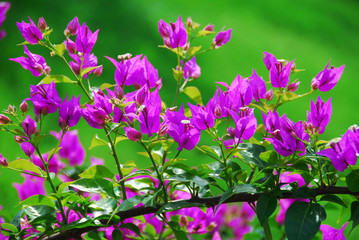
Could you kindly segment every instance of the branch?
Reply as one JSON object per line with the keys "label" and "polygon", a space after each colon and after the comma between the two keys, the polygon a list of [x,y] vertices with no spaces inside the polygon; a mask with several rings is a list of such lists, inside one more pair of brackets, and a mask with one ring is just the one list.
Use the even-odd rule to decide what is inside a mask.
{"label": "branch", "polygon": [[[99,221],[104,225],[96,226],[91,226],[79,229],[72,229],[57,233],[56,233],[51,236],[44,238],[44,240],[58,240],[74,238],[77,239],[81,239],[81,235],[86,232],[88,232],[104,226],[105,225],[109,226],[113,225],[113,222],[108,223],[108,220],[104,219]],[[162,204],[155,207],[140,206],[142,207],[136,207],[126,211],[122,211],[116,214],[121,218],[122,221],[126,219],[147,214],[155,213],[165,204]],[[341,194],[352,195],[354,196],[359,195],[359,192],[354,192],[350,191],[347,187],[338,187],[331,186],[323,188],[313,188],[315,198],[317,196],[331,194]],[[259,197],[262,193],[238,193],[228,198],[224,203],[245,202],[253,202],[257,201]],[[205,205],[207,207],[213,207],[219,204],[221,196],[206,198],[192,198],[188,200],[180,200],[192,203],[197,203]],[[278,197],[278,199],[287,199],[298,198],[293,196],[293,192],[283,192],[281,197]]]}

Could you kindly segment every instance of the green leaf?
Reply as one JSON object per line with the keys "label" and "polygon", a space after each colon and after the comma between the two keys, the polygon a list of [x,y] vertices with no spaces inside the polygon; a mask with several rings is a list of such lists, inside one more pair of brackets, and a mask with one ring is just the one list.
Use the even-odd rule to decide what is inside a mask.
{"label": "green leaf", "polygon": [[298,95],[292,92],[287,92],[283,94],[283,100],[284,102],[289,101],[298,97]]}
{"label": "green leaf", "polygon": [[359,170],[353,170],[346,178],[346,182],[349,189],[350,190],[353,192],[359,192]]}
{"label": "green leaf", "polygon": [[45,216],[53,216],[55,213],[55,209],[52,207],[51,207],[44,205],[38,205],[34,206],[29,206],[25,208],[24,209],[25,214],[27,215],[29,220],[32,221],[36,220],[37,218],[41,218]]}
{"label": "green leaf", "polygon": [[7,223],[2,223],[1,226],[1,230],[3,231],[5,229],[15,233],[19,232],[18,231],[18,230],[13,224]]}
{"label": "green leaf", "polygon": [[125,200],[121,203],[118,209],[118,211],[125,211],[133,208],[137,205],[141,203],[144,198],[144,196],[142,195],[137,195],[133,197]]}
{"label": "green leaf", "polygon": [[84,236],[84,240],[101,240],[101,237],[100,237],[98,232],[89,232]]}
{"label": "green leaf", "polygon": [[63,56],[64,52],[65,52],[66,48],[64,43],[59,44],[55,45],[55,48],[59,56]]}
{"label": "green leaf", "polygon": [[174,78],[177,82],[181,81],[181,80],[183,76],[183,71],[174,69],[172,69]]}
{"label": "green leaf", "polygon": [[207,35],[215,33],[216,32],[204,30],[200,30],[197,35],[196,37],[206,36]]}
{"label": "green leaf", "polygon": [[351,214],[350,221],[353,221],[352,228],[350,231],[350,232],[358,225],[359,221],[359,202],[357,201],[353,201],[351,204]]}
{"label": "green leaf", "polygon": [[335,195],[325,195],[321,197],[319,201],[325,201],[335,203],[340,205],[346,208],[347,208],[347,206],[343,200],[339,197]]}
{"label": "green leaf", "polygon": [[19,203],[19,205],[26,206],[43,205],[50,206],[48,207],[55,208],[55,204],[54,203],[49,197],[42,195],[34,195],[30,197],[29,197],[23,201]]}
{"label": "green leaf", "polygon": [[210,152],[214,154],[220,158],[222,157],[222,153],[220,147],[216,146],[209,146],[203,145],[200,147],[198,147],[202,150],[206,152]]}
{"label": "green leaf", "polygon": [[259,158],[268,163],[272,165],[278,164],[279,162],[279,157],[278,153],[272,150],[269,151],[261,152],[259,156]]}
{"label": "green leaf", "polygon": [[47,76],[41,80],[39,84],[49,84],[53,82],[58,83],[76,83],[76,82],[71,80],[67,77],[63,75],[49,75]]}
{"label": "green leaf", "polygon": [[198,88],[193,86],[189,86],[187,87],[183,90],[183,94],[184,93],[197,104],[199,104],[203,105],[202,100],[201,94]]}
{"label": "green leaf", "polygon": [[192,182],[198,185],[199,186],[203,187],[208,185],[210,183],[207,180],[196,175],[188,173],[183,173],[185,174],[178,174],[170,177],[168,180],[172,180],[177,181],[181,183],[190,182]]}
{"label": "green leaf", "polygon": [[187,52],[189,60],[190,58],[191,60],[192,56],[194,56],[201,48],[201,46],[197,46],[193,47],[190,47]]}
{"label": "green leaf", "polygon": [[188,240],[187,234],[182,230],[181,229],[181,228],[178,222],[172,221],[166,223],[168,224],[168,225],[172,230],[175,236],[178,240]]}
{"label": "green leaf", "polygon": [[239,148],[243,148],[244,150],[240,152],[241,156],[247,161],[256,165],[259,169],[263,169],[267,167],[268,165],[269,164],[260,159],[260,155],[261,153],[266,151],[266,148],[260,145],[254,144],[250,144],[244,143],[246,144],[241,144],[240,143]]}
{"label": "green leaf", "polygon": [[97,201],[93,201],[90,206],[90,208],[96,210],[100,210],[104,212],[105,213],[112,213],[117,206],[117,201],[111,198],[101,198],[101,199]]}
{"label": "green leaf", "polygon": [[114,230],[112,233],[112,239],[115,240],[123,240],[123,235],[121,231],[119,230]]}
{"label": "green leaf", "polygon": [[297,201],[292,204],[288,209],[286,213],[285,218],[284,224],[286,233],[289,240],[293,240],[312,239],[319,230],[321,222],[325,220],[326,216],[324,208],[320,205],[316,203],[311,203],[307,202]]}
{"label": "green leaf", "polygon": [[103,179],[80,179],[69,185],[77,189],[84,192],[97,193],[104,193],[108,196],[116,199],[117,198],[114,192],[113,185],[109,180]]}
{"label": "green leaf", "polygon": [[19,160],[15,160],[9,163],[9,167],[15,168],[21,170],[25,170],[30,171],[34,173],[38,174],[41,176],[45,176],[46,174],[37,166],[28,160],[22,159],[17,159]]}
{"label": "green leaf", "polygon": [[109,169],[104,166],[100,165],[94,165],[96,166],[92,166],[79,175],[79,177],[84,178],[107,178],[111,179],[115,176]]}
{"label": "green leaf", "polygon": [[100,85],[100,88],[102,91],[106,89],[107,87],[108,89],[114,87],[115,85],[107,83],[104,83]]}
{"label": "green leaf", "polygon": [[98,146],[109,146],[107,142],[104,140],[98,137],[97,133],[93,138],[90,145],[89,150]]}
{"label": "green leaf", "polygon": [[225,192],[223,194],[220,199],[219,203],[217,206],[215,211],[217,211],[218,207],[227,200],[227,199],[236,194],[244,192],[249,193],[257,193],[258,190],[256,186],[255,185],[247,184],[239,184],[241,185],[236,185],[230,188]]}
{"label": "green leaf", "polygon": [[313,199],[315,198],[315,194],[314,190],[309,188],[305,186],[303,186],[299,188],[294,191],[293,196],[297,198],[306,199]]}
{"label": "green leaf", "polygon": [[140,230],[135,224],[131,223],[126,223],[122,224],[118,227],[121,228],[126,228],[132,231],[137,234],[137,235],[143,239],[143,236],[142,238]]}
{"label": "green leaf", "polygon": [[85,68],[81,70],[80,75],[82,77],[91,71],[100,67],[101,66],[94,66],[96,67],[91,67]]}
{"label": "green leaf", "polygon": [[159,209],[156,213],[156,215],[158,215],[165,212],[169,212],[178,210],[183,208],[198,207],[203,206],[203,204],[197,203],[192,203],[185,200],[181,200],[183,201],[177,201],[166,204]]}
{"label": "green leaf", "polygon": [[263,222],[269,218],[273,213],[275,210],[277,206],[277,199],[275,195],[269,193],[265,193],[261,195],[260,196],[257,202],[257,209],[256,207],[257,216],[261,225],[263,225]]}
{"label": "green leaf", "polygon": [[61,184],[59,187],[57,192],[60,193],[61,193],[68,187],[73,183],[75,182],[73,181],[69,181],[71,182],[66,182]]}

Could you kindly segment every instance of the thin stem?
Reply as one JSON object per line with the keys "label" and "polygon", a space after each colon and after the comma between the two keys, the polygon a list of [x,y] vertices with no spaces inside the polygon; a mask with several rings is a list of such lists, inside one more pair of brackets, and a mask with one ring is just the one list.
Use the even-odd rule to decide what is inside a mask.
{"label": "thin stem", "polygon": [[161,171],[163,172],[171,165],[174,160],[178,157],[181,152],[182,151],[178,151],[174,158],[172,158],[169,162],[169,164]]}
{"label": "thin stem", "polygon": [[248,184],[250,184],[251,181],[255,172],[256,168],[254,167],[252,167],[250,174],[246,182]]}
{"label": "thin stem", "polygon": [[168,197],[167,193],[162,177],[162,175],[160,174],[156,164],[154,160],[150,150],[148,148],[143,142],[140,138],[138,142],[144,147],[144,148],[148,154],[152,163],[154,167],[159,180],[161,185],[163,189],[164,195],[164,202],[167,203],[168,201]]}
{"label": "thin stem", "polygon": [[273,239],[272,236],[270,228],[268,221],[269,220],[265,220],[263,223],[262,228],[263,226],[265,240],[271,240]]}
{"label": "thin stem", "polygon": [[[115,160],[117,168],[120,178],[120,180],[122,180],[124,176],[121,170],[121,166],[116,152],[114,144],[105,126],[104,129],[104,130],[108,139],[111,148],[112,154]],[[123,200],[127,199],[127,196],[125,186],[123,181],[120,181],[121,188],[123,197]]]}

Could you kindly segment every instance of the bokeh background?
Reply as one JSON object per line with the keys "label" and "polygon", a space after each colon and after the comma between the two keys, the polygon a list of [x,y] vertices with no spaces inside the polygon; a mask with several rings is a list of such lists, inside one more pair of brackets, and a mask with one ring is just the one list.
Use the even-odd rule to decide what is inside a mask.
{"label": "bokeh background", "polygon": [[[48,25],[54,29],[51,38],[53,43],[60,43],[64,40],[63,31],[71,19],[78,15],[80,23],[85,22],[92,31],[100,29],[98,40],[93,51],[104,68],[102,76],[92,80],[94,85],[100,85],[104,82],[113,82],[114,67],[104,56],[114,57],[128,52],[134,55],[145,54],[158,71],[163,80],[164,86],[161,93],[165,101],[170,105],[174,93],[175,83],[172,76],[172,69],[176,64],[176,56],[163,48],[158,48],[163,42],[157,30],[157,24],[160,19],[174,22],[180,14],[184,20],[189,16],[204,27],[207,23],[215,24],[215,31],[220,31],[223,27],[232,29],[232,38],[226,46],[198,57],[196,62],[202,67],[202,76],[192,83],[201,90],[204,103],[213,95],[216,87],[214,83],[220,81],[230,82],[239,74],[245,77],[251,75],[253,67],[264,80],[268,80],[268,72],[263,63],[262,57],[263,51],[271,52],[278,58],[290,60],[296,59],[297,68],[306,70],[292,76],[291,79],[299,78],[301,83],[297,93],[304,93],[310,90],[311,79],[326,66],[329,60],[336,67],[346,64],[342,78],[331,92],[318,92],[308,97],[296,101],[280,109],[281,114],[286,113],[293,121],[306,120],[306,112],[310,107],[310,99],[315,99],[319,93],[324,102],[332,96],[333,114],[324,136],[327,140],[340,136],[353,124],[359,124],[358,100],[359,80],[359,2],[353,0],[269,1],[238,1],[234,0],[208,1],[179,0],[161,1],[134,0],[128,1],[73,1],[69,0],[57,1],[16,0],[10,1],[12,5],[3,26],[8,35],[0,43],[0,110],[5,109],[9,103],[18,107],[22,99],[29,97],[29,86],[37,83],[42,79],[33,77],[30,73],[8,59],[23,55],[23,47],[15,45],[24,41],[16,26],[16,22],[27,21],[29,15],[36,23],[39,17],[44,17]],[[22,177],[15,173],[2,168],[0,172],[0,204],[4,207],[0,214],[10,219],[17,212],[17,208],[13,207],[19,200],[11,182],[22,182]],[[0,152],[10,160],[25,156],[12,137],[4,132],[0,132]],[[124,142],[119,149],[122,161],[134,160],[142,167],[150,164],[147,159],[136,154],[136,151],[142,151],[137,145],[130,142]],[[70,73],[59,59],[50,57],[47,51],[37,46],[30,46],[30,51],[43,54],[52,70],[52,74]],[[83,118],[80,123],[80,134],[84,147],[88,148],[96,130],[87,128]],[[86,162],[91,156],[97,156],[105,159],[109,156],[106,147],[89,151]],[[199,154],[190,152],[186,156],[196,165],[208,161]],[[66,92],[80,94],[78,90],[66,85],[58,85],[61,98],[65,97]],[[334,206],[326,206],[334,209],[325,222],[336,225],[339,213]],[[53,117],[54,125],[49,124],[44,128],[59,130],[56,124],[57,118],[55,113]],[[205,47],[211,44],[210,39],[197,41]],[[50,149],[52,143],[50,139],[43,147]],[[189,101],[183,95],[179,101]],[[345,222],[344,217],[337,226]]]}

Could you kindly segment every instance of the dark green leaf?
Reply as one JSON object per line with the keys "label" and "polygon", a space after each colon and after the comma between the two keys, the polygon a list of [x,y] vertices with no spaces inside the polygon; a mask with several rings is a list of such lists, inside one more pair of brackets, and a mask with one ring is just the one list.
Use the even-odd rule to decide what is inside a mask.
{"label": "dark green leaf", "polygon": [[77,83],[71,80],[67,77],[62,75],[49,75],[47,76],[40,81],[40,84],[49,84],[53,82],[58,83]]}
{"label": "dark green leaf", "polygon": [[179,201],[171,202],[161,207],[156,213],[157,215],[165,212],[169,212],[178,210],[184,208],[195,207],[199,207],[204,205],[199,203],[194,203],[188,202],[185,200],[181,200],[183,201]]}
{"label": "dark green leaf", "polygon": [[30,197],[19,203],[19,205],[24,206],[44,205],[54,208],[55,208],[55,205],[53,201],[48,197],[43,195],[34,195]]}
{"label": "dark green leaf", "polygon": [[293,196],[297,198],[306,199],[313,199],[315,198],[315,194],[314,190],[311,189],[305,186],[303,186],[299,188],[294,191]]}
{"label": "dark green leaf", "polygon": [[135,224],[131,223],[124,223],[126,224],[122,224],[118,227],[121,228],[126,228],[132,231],[137,234],[137,235],[143,239],[143,236],[142,238],[140,230]]}
{"label": "dark green leaf", "polygon": [[101,198],[100,200],[92,202],[90,206],[90,208],[94,209],[95,210],[101,210],[105,213],[112,213],[117,206],[117,201],[111,198]]}
{"label": "dark green leaf", "polygon": [[192,182],[198,185],[199,186],[203,187],[208,185],[209,183],[209,181],[196,175],[188,173],[183,173],[185,174],[180,174],[169,177],[168,180],[172,180],[177,181],[181,183],[190,182]]}
{"label": "dark green leaf", "polygon": [[319,201],[325,201],[335,203],[340,205],[346,208],[347,208],[347,206],[341,198],[335,195],[325,195],[321,197]]}
{"label": "dark green leaf", "polygon": [[244,143],[246,144],[241,144],[240,143],[239,148],[243,148],[245,150],[240,151],[240,153],[245,160],[256,165],[259,169],[263,169],[268,166],[268,163],[265,162],[259,157],[261,153],[266,151],[266,148],[260,145],[254,144],[250,144]]}
{"label": "dark green leaf", "polygon": [[217,210],[219,206],[223,203],[229,198],[234,195],[238,193],[246,192],[247,193],[257,193],[258,190],[256,186],[249,184],[242,184],[240,185],[236,185],[230,188],[225,192],[223,194],[220,199],[219,203],[217,206],[215,211]]}
{"label": "dark green leaf", "polygon": [[89,232],[84,236],[84,240],[101,240],[101,237],[100,237],[98,232]]}
{"label": "dark green leaf", "polygon": [[181,228],[178,222],[172,221],[166,223],[168,224],[168,225],[172,230],[178,240],[188,240],[188,238],[186,234],[182,229],[181,231]]}
{"label": "dark green leaf", "polygon": [[79,175],[82,178],[107,178],[111,179],[115,176],[114,175],[109,169],[104,166],[100,165],[95,165],[93,166],[92,166]]}
{"label": "dark green leaf", "polygon": [[359,221],[359,202],[357,201],[355,201],[351,203],[351,214],[350,221],[353,221],[352,228],[350,231],[351,231],[358,225]]}
{"label": "dark green leaf", "polygon": [[121,203],[118,209],[118,211],[125,211],[131,209],[140,203],[141,203],[144,198],[144,196],[142,195],[137,195],[133,197],[125,200]]}
{"label": "dark green leaf", "polygon": [[269,193],[265,193],[261,195],[260,196],[257,203],[257,216],[261,224],[262,225],[264,221],[268,219],[273,213],[275,210],[277,206],[277,199],[275,195]]}
{"label": "dark green leaf", "polygon": [[37,218],[45,216],[51,216],[55,214],[55,209],[51,207],[44,205],[37,205],[33,206],[29,206],[25,208],[24,209],[25,214],[27,215],[29,220],[32,221],[36,219]]}
{"label": "dark green leaf", "polygon": [[349,189],[350,190],[353,192],[359,192],[359,170],[353,170],[346,178],[346,182]]}
{"label": "dark green leaf", "polygon": [[77,189],[84,192],[97,193],[104,193],[108,196],[113,198],[117,198],[114,192],[113,185],[109,180],[103,179],[80,179],[69,185]]}
{"label": "dark green leaf", "polygon": [[114,230],[112,233],[112,239],[115,240],[123,240],[123,235],[121,231],[119,230]]}
{"label": "dark green leaf", "polygon": [[286,213],[285,218],[284,224],[286,233],[289,240],[293,240],[312,239],[319,230],[320,225],[323,220],[325,220],[326,216],[324,208],[320,204],[298,201],[292,204],[288,209]]}

